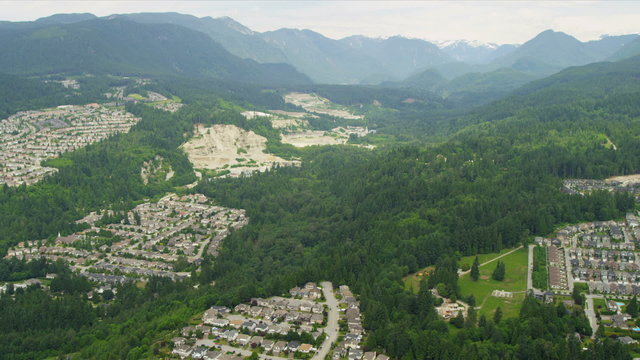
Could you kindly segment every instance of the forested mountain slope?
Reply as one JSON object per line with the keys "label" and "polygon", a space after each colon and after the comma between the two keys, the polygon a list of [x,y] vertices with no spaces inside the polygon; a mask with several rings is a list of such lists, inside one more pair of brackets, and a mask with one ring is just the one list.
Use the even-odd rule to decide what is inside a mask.
{"label": "forested mountain slope", "polygon": [[171,74],[192,77],[199,76],[245,82],[275,85],[293,83],[308,83],[309,79],[294,70],[291,66],[283,64],[258,64],[250,60],[243,60],[232,55],[204,34],[179,26],[167,24],[151,24],[147,25],[121,19],[112,19],[105,18],[68,24],[46,26],[20,32],[8,31],[0,31],[0,45],[4,50],[0,55],[0,66],[5,72],[15,74],[84,73],[142,74],[151,75]]}

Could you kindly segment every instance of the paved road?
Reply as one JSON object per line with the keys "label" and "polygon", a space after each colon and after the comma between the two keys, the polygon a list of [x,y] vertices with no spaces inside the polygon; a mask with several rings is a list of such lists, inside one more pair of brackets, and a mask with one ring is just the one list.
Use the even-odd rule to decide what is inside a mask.
{"label": "paved road", "polygon": [[[516,248],[506,253],[496,257],[492,259],[480,264],[479,266],[483,266],[499,259],[505,256],[512,254],[512,253],[517,251],[523,247],[522,245],[521,245]],[[470,272],[470,270],[465,271],[461,271],[459,268],[458,272],[458,276],[460,277]]]}
{"label": "paved road", "polygon": [[568,246],[564,248],[565,256],[565,271],[567,282],[567,284],[569,292],[573,292],[573,278],[572,267],[570,261],[569,250]]}
{"label": "paved road", "polygon": [[528,266],[527,287],[527,291],[533,290],[532,276],[533,268],[533,263],[534,253],[533,248],[534,250],[535,245],[529,245],[528,248]]}
{"label": "paved road", "polygon": [[[215,347],[220,349],[224,352],[234,352],[246,357],[251,356],[252,351],[246,349],[242,349],[234,347],[227,345],[220,345],[215,343],[211,340],[207,339],[200,339],[196,341],[196,346],[203,345],[207,347],[211,347],[215,346]],[[285,358],[263,354],[259,354],[260,358],[263,358],[271,360],[282,360]]]}
{"label": "paved road", "polygon": [[328,308],[328,314],[327,325],[324,330],[327,336],[325,340],[312,359],[315,360],[323,360],[329,352],[331,348],[331,344],[337,340],[339,327],[338,326],[338,314],[339,308],[337,299],[335,297],[332,284],[329,282],[322,282],[323,292]]}
{"label": "paved road", "polygon": [[601,298],[599,299],[605,298],[601,295],[585,295],[586,299],[585,310],[585,314],[588,319],[593,332],[592,338],[595,338],[596,331],[598,330],[598,324],[595,312],[593,301],[594,298]]}

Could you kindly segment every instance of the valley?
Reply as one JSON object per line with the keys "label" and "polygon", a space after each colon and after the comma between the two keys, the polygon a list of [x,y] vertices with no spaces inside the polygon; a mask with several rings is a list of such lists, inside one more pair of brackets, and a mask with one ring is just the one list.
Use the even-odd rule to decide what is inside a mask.
{"label": "valley", "polygon": [[[270,20],[294,27],[255,30],[219,14],[128,13],[117,3],[100,6],[111,14],[69,13],[22,21],[0,21],[0,257],[0,358],[10,360],[39,359],[381,360],[526,359],[629,360],[640,356],[640,272],[637,246],[640,241],[640,52],[638,34],[611,30],[614,35],[588,38],[576,25],[549,31],[515,10],[512,17],[533,27],[522,33],[512,24],[492,42],[428,40],[428,35],[325,35],[289,22],[327,11],[324,2],[286,9],[279,4],[222,4],[232,15],[245,5],[266,16],[272,6],[281,10]],[[408,9],[390,6],[377,16],[379,31],[401,26],[383,21]],[[326,26],[354,8],[382,6],[376,3],[353,3],[323,21]],[[548,21],[560,19],[556,6],[538,8]],[[431,3],[411,4],[417,16]],[[421,31],[433,31],[433,23],[419,22]],[[363,19],[352,13],[353,26]]]}

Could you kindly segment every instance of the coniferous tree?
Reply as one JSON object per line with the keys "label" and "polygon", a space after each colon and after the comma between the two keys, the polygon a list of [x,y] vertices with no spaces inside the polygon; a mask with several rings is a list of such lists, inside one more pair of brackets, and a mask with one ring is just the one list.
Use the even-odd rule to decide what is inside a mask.
{"label": "coniferous tree", "polygon": [[505,276],[505,266],[503,262],[499,261],[498,261],[495,269],[492,275],[492,278],[497,281],[503,281]]}
{"label": "coniferous tree", "polygon": [[502,312],[501,307],[497,307],[494,313],[493,319],[494,323],[499,324],[503,316]]}
{"label": "coniferous tree", "polygon": [[634,296],[628,304],[627,307],[627,313],[633,317],[637,317],[639,312],[639,309],[636,296]]}
{"label": "coniferous tree", "polygon": [[479,260],[477,256],[476,256],[474,260],[473,264],[470,271],[470,276],[473,281],[477,281],[479,278]]}

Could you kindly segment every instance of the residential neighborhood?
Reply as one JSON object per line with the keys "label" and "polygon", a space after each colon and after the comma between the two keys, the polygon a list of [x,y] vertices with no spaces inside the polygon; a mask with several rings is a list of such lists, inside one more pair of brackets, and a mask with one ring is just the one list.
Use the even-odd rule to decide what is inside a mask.
{"label": "residential neighborhood", "polygon": [[140,120],[120,107],[105,106],[94,103],[82,106],[74,105],[64,105],[51,109],[19,112],[6,119],[0,121],[0,184],[6,184],[10,186],[27,185],[35,183],[58,170],[54,168],[42,166],[42,161],[55,158],[66,152],[72,151],[104,139],[117,133],[128,132],[131,127]]}
{"label": "residential neighborhood", "polygon": [[232,209],[214,205],[206,196],[200,194],[184,195],[168,194],[156,202],[146,202],[125,213],[117,213],[110,210],[102,211],[100,215],[94,212],[77,222],[86,226],[85,230],[66,236],[23,242],[8,251],[7,257],[15,257],[28,260],[42,257],[52,260],[63,259],[82,275],[94,281],[113,284],[153,276],[167,277],[176,280],[189,277],[190,273],[185,269],[198,267],[205,251],[213,256],[217,256],[221,242],[230,232],[246,225],[249,221],[244,210]]}
{"label": "residential neighborhood", "polygon": [[171,340],[172,348],[171,353],[174,357],[195,359],[222,360],[230,357],[243,358],[257,352],[260,358],[274,360],[281,358],[322,359],[330,355],[333,359],[372,360],[388,360],[387,356],[373,352],[365,352],[362,346],[364,331],[358,302],[347,285],[340,286],[334,293],[331,283],[326,282],[319,284],[308,282],[304,286],[292,288],[287,296],[278,296],[267,298],[252,298],[249,302],[236,305],[232,308],[221,306],[213,306],[206,310],[197,324],[187,326],[178,331]]}

